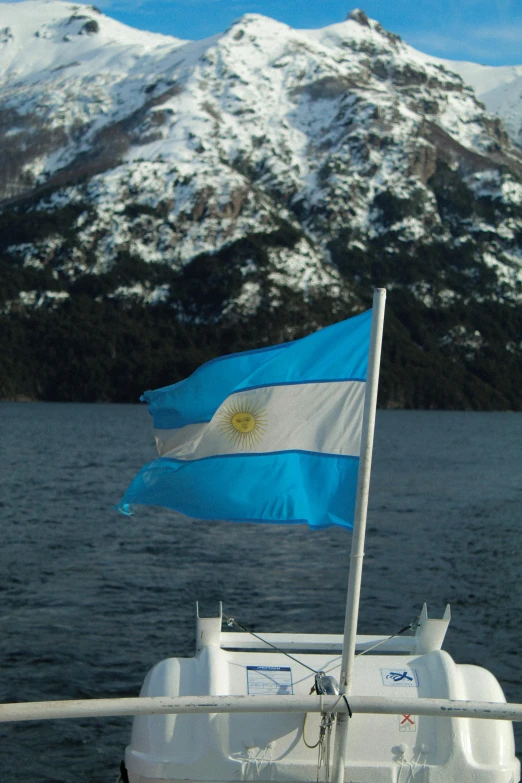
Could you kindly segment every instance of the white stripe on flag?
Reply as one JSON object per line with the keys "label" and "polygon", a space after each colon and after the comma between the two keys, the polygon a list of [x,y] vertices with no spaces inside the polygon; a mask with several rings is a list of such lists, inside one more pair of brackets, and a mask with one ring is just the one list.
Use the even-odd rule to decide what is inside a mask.
{"label": "white stripe on flag", "polygon": [[218,409],[209,423],[192,424],[173,430],[155,429],[157,446],[160,456],[189,460],[218,455],[246,453],[263,453],[296,450],[354,456],[359,456],[365,385],[363,381],[344,381],[340,382],[311,383],[270,386],[230,395]]}

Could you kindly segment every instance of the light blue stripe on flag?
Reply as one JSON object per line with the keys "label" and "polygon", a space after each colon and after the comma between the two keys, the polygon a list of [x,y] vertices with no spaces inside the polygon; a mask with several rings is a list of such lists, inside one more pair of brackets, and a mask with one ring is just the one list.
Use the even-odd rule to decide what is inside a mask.
{"label": "light blue stripe on flag", "polygon": [[143,395],[153,416],[160,458],[145,466],[131,484],[119,505],[124,514],[135,504],[163,506],[195,518],[287,523],[306,522],[313,528],[353,525],[360,447],[360,436],[371,327],[371,310],[291,343],[219,358],[204,365],[184,381]]}
{"label": "light blue stripe on flag", "polygon": [[210,361],[198,368],[190,377],[176,384],[145,393],[141,399],[147,402],[156,428],[177,428],[187,424],[210,421],[216,410],[229,395],[235,391],[262,386],[319,381],[366,380],[371,320],[371,310],[350,319],[334,324],[297,341],[258,350],[228,355]]}
{"label": "light blue stripe on flag", "polygon": [[270,523],[309,523],[310,527],[317,529],[336,525],[352,528],[359,458],[290,451],[281,453],[210,457],[193,462],[160,458],[145,466],[128,489],[122,501],[123,504],[161,505],[197,519],[261,522]]}

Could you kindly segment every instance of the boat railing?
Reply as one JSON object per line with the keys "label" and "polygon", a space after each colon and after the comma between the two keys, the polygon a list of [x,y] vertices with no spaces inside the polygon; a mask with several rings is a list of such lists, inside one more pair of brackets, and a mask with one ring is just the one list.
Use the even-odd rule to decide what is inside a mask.
{"label": "boat railing", "polygon": [[378,697],[351,696],[349,702],[341,695],[312,695],[308,696],[276,695],[233,696],[227,695],[211,695],[213,696],[157,697],[143,697],[14,703],[0,705],[0,722],[11,722],[76,718],[171,714],[226,713],[301,713],[398,714],[413,714],[421,716],[522,721],[522,704],[408,697],[391,699]]}

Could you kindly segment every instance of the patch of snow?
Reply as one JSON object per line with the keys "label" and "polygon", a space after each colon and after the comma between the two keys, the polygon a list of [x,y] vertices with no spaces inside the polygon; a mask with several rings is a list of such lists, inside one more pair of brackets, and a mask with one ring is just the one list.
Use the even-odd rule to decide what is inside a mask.
{"label": "patch of snow", "polygon": [[418,282],[408,287],[417,300],[421,302],[428,308],[447,308],[453,304],[458,298],[457,294],[453,291],[449,289],[438,290],[431,284],[424,282]]}
{"label": "patch of snow", "polygon": [[16,299],[7,301],[4,305],[3,313],[8,313],[21,307],[28,308],[38,308],[44,306],[53,308],[69,298],[69,293],[64,291],[48,291],[24,290],[19,292]]}
{"label": "patch of snow", "polygon": [[493,294],[493,298],[500,300],[507,298],[513,301],[522,301],[522,259],[519,254],[511,254],[504,252],[499,257],[489,252],[484,252],[482,255],[483,262],[495,271],[497,280],[497,295]]}
{"label": "patch of snow", "polygon": [[333,267],[327,268],[322,262],[321,257],[316,254],[306,240],[302,239],[293,249],[281,248],[269,248],[269,254],[272,270],[269,274],[270,281],[278,286],[287,286],[295,290],[300,290],[306,293],[319,289],[328,289],[329,295],[335,298],[339,296],[341,289],[339,275]]}
{"label": "patch of snow", "polygon": [[448,307],[452,305],[458,298],[457,294],[453,291],[449,289],[444,289],[438,292],[438,301],[442,307]]}
{"label": "patch of snow", "polygon": [[439,339],[439,345],[443,347],[445,346],[454,345],[461,349],[465,357],[470,361],[474,359],[478,351],[483,347],[485,343],[484,339],[479,330],[473,330],[461,324],[451,328],[444,336]]}
{"label": "patch of snow", "polygon": [[137,283],[131,286],[119,286],[115,291],[108,295],[109,298],[126,299],[135,299],[145,304],[154,305],[167,301],[170,295],[170,284],[164,284],[153,288],[148,284]]}
{"label": "patch of snow", "polygon": [[504,178],[501,187],[502,199],[504,203],[514,204],[518,206],[522,205],[522,184],[514,181],[510,179]]}
{"label": "patch of snow", "polygon": [[417,218],[412,217],[408,217],[392,225],[391,230],[397,232],[401,241],[415,241],[420,239],[426,235],[426,227],[423,221]]}
{"label": "patch of snow", "polygon": [[259,283],[254,281],[245,281],[242,286],[240,293],[223,308],[223,316],[233,312],[238,312],[244,315],[250,315],[255,313],[261,304],[261,287]]}
{"label": "patch of snow", "polygon": [[506,350],[511,353],[516,354],[518,354],[522,352],[522,341],[514,342],[516,341],[511,341],[506,344]]}

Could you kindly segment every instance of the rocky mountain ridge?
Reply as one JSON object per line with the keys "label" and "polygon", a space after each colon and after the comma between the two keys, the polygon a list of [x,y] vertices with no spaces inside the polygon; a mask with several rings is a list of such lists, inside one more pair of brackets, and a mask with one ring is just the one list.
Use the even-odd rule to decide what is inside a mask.
{"label": "rocky mountain ridge", "polygon": [[514,66],[488,66],[462,61],[436,60],[461,76],[463,80],[473,88],[478,98],[485,106],[487,111],[501,118],[504,128],[511,138],[518,146],[522,146],[522,104],[520,99],[522,94],[522,65]]}
{"label": "rocky mountain ridge", "polygon": [[[520,407],[522,186],[522,152],[495,115],[487,112],[469,85],[445,63],[417,52],[356,9],[345,22],[318,30],[296,30],[255,13],[243,17],[221,35],[195,43],[128,29],[90,7],[53,0],[28,0],[0,6],[0,97],[0,129],[5,160],[0,202],[1,304],[10,361],[0,384],[4,398],[22,394],[48,399],[134,399],[142,388],[174,381],[210,355],[295,337],[366,307],[375,284],[389,288],[389,325],[381,404],[419,407]],[[45,353],[30,346],[36,330],[40,330]],[[60,358],[56,343],[66,344],[68,360]],[[171,344],[164,357],[159,333]]]}

